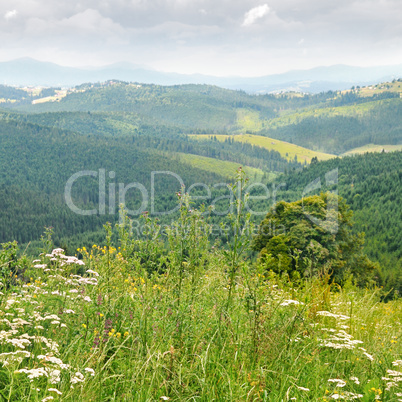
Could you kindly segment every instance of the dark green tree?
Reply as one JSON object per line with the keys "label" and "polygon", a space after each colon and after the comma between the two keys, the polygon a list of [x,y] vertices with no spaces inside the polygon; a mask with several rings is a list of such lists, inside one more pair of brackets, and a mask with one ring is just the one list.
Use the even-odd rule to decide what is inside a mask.
{"label": "dark green tree", "polygon": [[298,201],[289,203],[282,201],[276,204],[261,223],[258,234],[254,239],[253,248],[260,252],[261,261],[266,264],[267,269],[278,273],[287,272],[292,278],[310,277],[324,273],[328,273],[333,281],[341,283],[352,274],[358,285],[364,285],[371,281],[376,272],[376,265],[363,253],[364,233],[352,234],[352,212],[344,200],[336,195],[328,192],[304,198]]}

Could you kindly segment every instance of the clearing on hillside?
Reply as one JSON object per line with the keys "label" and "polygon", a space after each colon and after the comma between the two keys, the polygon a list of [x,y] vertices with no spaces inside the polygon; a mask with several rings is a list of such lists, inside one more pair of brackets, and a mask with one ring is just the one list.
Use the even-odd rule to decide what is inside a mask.
{"label": "clearing on hillside", "polygon": [[402,144],[398,145],[382,145],[372,144],[368,144],[361,147],[358,147],[350,150],[341,155],[342,156],[347,156],[359,154],[363,154],[369,152],[388,152],[401,151],[402,149]]}
{"label": "clearing on hillside", "polygon": [[310,163],[312,158],[316,157],[320,160],[327,160],[335,157],[335,155],[315,151],[293,144],[268,137],[249,134],[231,135],[212,135],[204,134],[200,135],[191,135],[191,137],[201,140],[215,138],[219,141],[223,142],[229,138],[235,141],[249,143],[270,150],[278,151],[281,155],[289,160],[294,160],[296,156],[299,162],[303,162]]}
{"label": "clearing on hillside", "polygon": [[[257,168],[241,165],[243,164],[229,161],[225,161],[213,158],[198,155],[182,153],[175,153],[179,158],[180,162],[190,165],[193,167],[204,170],[209,172],[218,173],[223,176],[230,178],[232,178],[234,172],[238,167],[242,166],[245,172],[247,177],[252,181],[256,181],[261,180],[264,174],[263,170]],[[273,180],[277,175],[272,172],[268,172],[269,180]]]}

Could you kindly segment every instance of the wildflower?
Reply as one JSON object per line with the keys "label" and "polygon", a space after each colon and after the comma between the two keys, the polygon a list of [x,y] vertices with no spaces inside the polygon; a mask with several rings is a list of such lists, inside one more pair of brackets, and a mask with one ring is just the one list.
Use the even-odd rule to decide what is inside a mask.
{"label": "wildflower", "polygon": [[45,398],[40,401],[42,402],[46,402],[50,400],[53,400],[54,399],[53,396],[47,396],[49,397],[45,397]]}
{"label": "wildflower", "polygon": [[44,367],[39,367],[41,368],[33,369],[21,369],[14,372],[17,373],[23,373],[28,374],[28,378],[33,382],[33,379],[36,378],[43,376],[46,376],[47,378],[48,374]]}
{"label": "wildflower", "polygon": [[374,357],[371,355],[365,352],[362,353],[371,361],[374,361]]}
{"label": "wildflower", "polygon": [[303,304],[303,303],[296,300],[286,300],[284,301],[279,305],[283,306],[294,305],[298,305]]}
{"label": "wildflower", "polygon": [[303,387],[299,386],[295,386],[300,390],[305,391],[306,391],[306,392],[311,390],[308,388]]}
{"label": "wildflower", "polygon": [[55,388],[49,388],[48,391],[50,392],[54,392],[58,394],[58,395],[62,395],[62,392]]}
{"label": "wildflower", "polygon": [[51,384],[55,384],[60,382],[60,370],[52,370],[50,373],[50,380],[49,380]]}
{"label": "wildflower", "polygon": [[82,324],[82,326],[85,330],[87,328],[86,324]]}
{"label": "wildflower", "polygon": [[125,337],[129,335],[130,334],[126,331],[123,336]]}
{"label": "wildflower", "polygon": [[116,335],[117,338],[120,338],[121,337],[121,333],[119,332],[117,332]]}
{"label": "wildflower", "polygon": [[74,376],[71,379],[71,383],[74,384],[78,383],[79,382],[84,382],[85,379],[81,372],[76,372]]}
{"label": "wildflower", "polygon": [[91,374],[93,376],[95,376],[95,371],[91,368],[85,368],[84,371]]}
{"label": "wildflower", "polygon": [[336,383],[335,386],[340,387],[344,387],[346,384],[347,383],[343,380],[339,379],[328,379],[328,382],[332,382]]}
{"label": "wildflower", "polygon": [[388,369],[387,372],[390,376],[401,377],[402,377],[402,372],[391,370]]}

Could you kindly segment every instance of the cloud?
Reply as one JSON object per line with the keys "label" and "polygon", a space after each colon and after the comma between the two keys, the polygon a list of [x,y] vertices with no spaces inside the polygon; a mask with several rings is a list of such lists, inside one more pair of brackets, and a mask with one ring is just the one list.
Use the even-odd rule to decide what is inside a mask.
{"label": "cloud", "polygon": [[270,9],[268,5],[264,4],[265,5],[258,6],[251,9],[247,12],[245,13],[244,20],[242,26],[249,26],[255,23],[255,21],[263,17],[269,13]]}
{"label": "cloud", "polygon": [[17,16],[18,13],[17,10],[13,9],[15,10],[8,11],[4,14],[4,18],[7,20],[9,20]]}
{"label": "cloud", "polygon": [[263,75],[291,69],[343,63],[359,65],[392,64],[402,63],[402,54],[399,50],[402,39],[402,0],[396,0],[202,0],[72,0],[0,0],[0,42],[2,46],[0,60],[28,56],[70,65],[104,64],[122,61],[145,64],[157,69],[190,73],[196,72],[223,75]]}

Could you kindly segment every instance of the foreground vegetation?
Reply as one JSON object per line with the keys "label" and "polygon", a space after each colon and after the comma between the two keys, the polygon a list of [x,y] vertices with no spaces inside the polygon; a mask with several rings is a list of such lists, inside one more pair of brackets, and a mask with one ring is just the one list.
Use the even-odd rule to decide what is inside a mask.
{"label": "foreground vegetation", "polygon": [[[188,194],[178,193],[181,217],[162,233],[160,227],[145,214],[143,236],[138,238],[130,234],[130,221],[124,217],[114,231],[111,225],[105,225],[105,244],[78,249],[76,256],[65,256],[63,249],[54,249],[49,231],[43,238],[43,251],[38,259],[31,262],[24,257],[17,259],[16,243],[3,244],[0,261],[2,272],[0,326],[0,393],[5,400],[72,400],[123,400],[132,401],[177,400],[243,400],[247,401],[324,400],[401,401],[402,397],[401,325],[402,305],[400,300],[380,303],[381,289],[360,289],[354,286],[352,276],[343,282],[343,288],[333,282],[324,267],[314,276],[306,275],[293,283],[288,275],[267,270],[272,263],[268,254],[254,262],[250,257],[252,225],[244,213],[242,197],[235,201],[236,213],[229,216],[226,226],[227,248],[209,241],[210,226],[206,217],[192,207]],[[232,189],[242,192],[242,181]]]}

